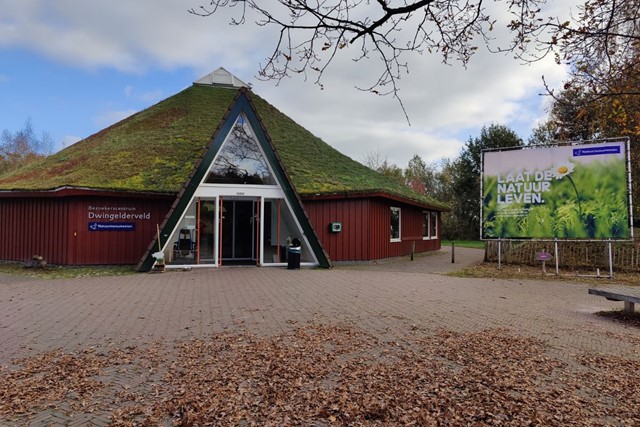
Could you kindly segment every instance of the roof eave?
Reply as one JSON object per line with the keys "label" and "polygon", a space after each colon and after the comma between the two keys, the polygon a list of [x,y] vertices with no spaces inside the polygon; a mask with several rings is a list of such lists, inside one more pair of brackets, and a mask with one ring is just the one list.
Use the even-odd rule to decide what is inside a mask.
{"label": "roof eave", "polygon": [[379,197],[415,206],[420,208],[438,211],[441,212],[450,212],[451,209],[445,206],[435,204],[431,204],[394,194],[386,191],[378,190],[373,190],[369,191],[349,191],[329,193],[315,193],[311,194],[307,193],[302,193],[300,197],[304,200],[326,200],[347,199],[351,199],[373,197]]}
{"label": "roof eave", "polygon": [[16,189],[0,190],[0,197],[5,198],[47,197],[91,196],[112,197],[156,198],[168,199],[175,198],[176,192],[156,192],[152,191],[120,190],[93,188],[89,187],[69,186],[61,186],[48,189],[36,189],[32,190],[24,189]]}

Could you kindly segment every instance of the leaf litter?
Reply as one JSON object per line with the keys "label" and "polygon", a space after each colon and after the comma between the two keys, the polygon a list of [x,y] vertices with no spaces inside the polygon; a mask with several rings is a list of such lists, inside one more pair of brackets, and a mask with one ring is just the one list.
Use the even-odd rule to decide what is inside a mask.
{"label": "leaf litter", "polygon": [[578,354],[569,362],[551,356],[544,342],[501,329],[464,333],[445,331],[429,334],[408,327],[405,336],[386,341],[352,326],[309,324],[291,331],[268,337],[243,332],[211,335],[210,339],[189,339],[170,346],[161,343],[103,351],[93,348],[78,352],[52,351],[14,362],[13,367],[0,367],[0,422],[26,422],[45,410],[58,411],[67,417],[79,413],[107,413],[113,426],[278,426],[295,425],[318,426],[342,425],[355,426],[633,426],[640,425],[640,360],[600,354]]}

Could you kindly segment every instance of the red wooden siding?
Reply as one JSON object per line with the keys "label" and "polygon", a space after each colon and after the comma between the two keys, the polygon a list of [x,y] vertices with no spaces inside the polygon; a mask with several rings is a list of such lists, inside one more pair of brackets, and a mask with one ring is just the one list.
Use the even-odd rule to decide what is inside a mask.
{"label": "red wooden siding", "polygon": [[31,260],[34,255],[44,256],[47,262],[55,264],[64,264],[67,250],[67,227],[66,220],[69,210],[69,204],[67,200],[59,199],[30,199],[16,198],[14,199],[0,199],[0,259],[4,260],[21,261]]}
{"label": "red wooden siding", "polygon": [[[379,259],[400,256],[410,255],[412,242],[415,242],[415,252],[418,253],[440,249],[440,215],[438,215],[438,239],[433,239],[423,240],[422,235],[422,228],[424,213],[424,209],[382,199],[376,199],[371,201],[371,216],[376,218],[370,230],[371,235],[376,237],[372,245],[375,249],[371,259]],[[401,242],[390,242],[390,207],[397,207],[401,209]]]}
{"label": "red wooden siding", "polygon": [[[328,199],[304,200],[304,206],[308,213],[311,223],[331,260],[336,261],[365,261],[406,255],[410,254],[412,241],[415,241],[415,249],[416,253],[440,249],[440,239],[422,240],[422,228],[424,209],[381,198],[348,198],[344,199]],[[390,242],[390,210],[392,206],[401,208],[401,242]],[[333,222],[342,222],[342,231],[338,233],[329,232],[329,224]],[[438,215],[438,233],[440,233],[440,215]]]}
{"label": "red wooden siding", "polygon": [[[0,197],[0,260],[27,261],[34,255],[41,255],[51,264],[83,265],[92,264],[136,264],[146,251],[156,232],[156,225],[162,222],[173,200],[167,196],[137,198],[129,195],[81,195],[79,190],[72,194],[36,196]],[[331,261],[363,261],[408,255],[414,240],[416,253],[440,249],[440,239],[422,240],[423,209],[380,197],[356,197],[352,198],[307,200],[304,204],[311,222]],[[135,231],[89,231],[89,222],[126,222],[135,224]],[[401,208],[401,242],[390,242],[390,210],[392,206]],[[102,218],[91,217],[90,212],[114,214],[120,213],[149,214],[145,219]],[[342,231],[337,233],[330,232],[329,225],[334,222],[342,222]]]}
{"label": "red wooden siding", "polygon": [[[96,197],[30,197],[0,198],[0,259],[26,262],[36,255],[41,255],[51,264],[74,265],[103,264],[134,264],[138,262],[156,233],[156,226],[164,217],[171,203],[171,199],[164,198],[156,200],[147,198],[141,199],[124,197],[120,198],[94,196]],[[129,222],[135,224],[135,231],[89,231],[89,222]],[[148,214],[148,219],[130,219],[89,218],[90,211],[111,213],[124,212]],[[90,206],[108,209],[106,210],[89,210]],[[123,208],[128,210],[110,210]]]}
{"label": "red wooden siding", "polygon": [[[69,232],[70,245],[67,257],[68,263],[74,265],[101,264],[134,264],[138,262],[156,234],[156,226],[161,223],[170,207],[170,201],[164,201],[129,199],[124,198],[110,199],[95,197],[75,199],[70,205]],[[89,231],[88,226],[90,222],[118,222],[133,223],[136,231]],[[98,214],[102,213],[111,214],[125,213],[148,215],[148,219],[117,219],[88,218],[91,212]]]}
{"label": "red wooden siding", "polygon": [[[303,201],[312,225],[329,256],[331,260],[336,261],[350,260],[357,261],[370,259],[370,239],[368,215],[369,199],[339,199],[337,200],[315,200]],[[342,223],[342,231],[337,233],[331,232],[329,228],[330,224],[336,222]]]}

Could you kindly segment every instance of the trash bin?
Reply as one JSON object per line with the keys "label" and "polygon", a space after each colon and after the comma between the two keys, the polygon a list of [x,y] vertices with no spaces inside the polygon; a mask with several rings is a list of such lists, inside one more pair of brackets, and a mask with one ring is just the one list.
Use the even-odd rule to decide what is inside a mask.
{"label": "trash bin", "polygon": [[288,249],[287,255],[287,269],[299,269],[300,267],[301,249],[301,245],[300,241],[296,238],[291,240],[291,244]]}

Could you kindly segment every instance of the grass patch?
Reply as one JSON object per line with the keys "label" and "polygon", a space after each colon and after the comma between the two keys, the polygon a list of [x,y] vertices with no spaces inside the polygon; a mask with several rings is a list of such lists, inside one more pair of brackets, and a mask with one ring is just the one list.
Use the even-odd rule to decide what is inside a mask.
{"label": "grass patch", "polygon": [[[560,270],[560,275],[555,275],[555,268],[553,264],[547,264],[547,275],[543,273],[541,265],[538,267],[534,267],[525,265],[507,264],[502,264],[502,268],[498,269],[497,263],[491,262],[481,262],[453,272],[446,273],[446,276],[468,278],[518,279],[527,280],[535,280],[576,282],[603,286],[617,284],[631,286],[640,286],[640,275],[631,273],[618,272],[614,271],[614,278],[610,279],[604,276],[599,278],[595,277],[585,277],[581,275],[593,275],[594,271],[576,271]],[[600,271],[603,275],[607,273]]]}
{"label": "grass patch", "polygon": [[[471,248],[484,249],[485,245],[484,246],[484,241],[466,240],[455,240],[454,242],[456,247]],[[442,240],[441,244],[443,248],[444,247],[451,246],[452,240]]]}
{"label": "grass patch", "polygon": [[135,273],[134,266],[130,265],[122,266],[63,266],[47,265],[44,269],[36,268],[26,268],[20,263],[0,263],[0,274],[19,276],[40,279],[65,279],[83,277],[114,276],[121,276]]}

